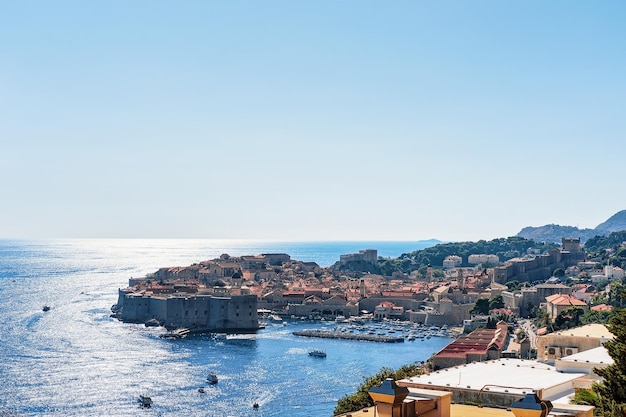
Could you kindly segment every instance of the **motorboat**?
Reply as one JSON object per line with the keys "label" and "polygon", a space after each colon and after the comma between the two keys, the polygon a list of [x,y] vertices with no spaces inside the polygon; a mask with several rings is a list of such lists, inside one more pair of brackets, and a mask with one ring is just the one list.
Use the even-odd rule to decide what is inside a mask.
{"label": "motorboat", "polygon": [[325,351],[321,349],[313,349],[308,352],[309,356],[323,358],[321,357],[326,357],[327,355]]}
{"label": "motorboat", "polygon": [[153,403],[152,399],[148,396],[144,395],[140,395],[138,399],[140,406],[145,407],[151,407],[152,403]]}
{"label": "motorboat", "polygon": [[210,372],[207,378],[207,381],[211,384],[217,384],[218,382],[218,378],[216,373],[214,372]]}

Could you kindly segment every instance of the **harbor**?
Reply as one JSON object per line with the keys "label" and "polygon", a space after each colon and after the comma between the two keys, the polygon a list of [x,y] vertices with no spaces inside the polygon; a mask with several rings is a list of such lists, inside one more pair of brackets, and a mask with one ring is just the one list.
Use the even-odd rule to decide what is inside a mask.
{"label": "harbor", "polygon": [[424,325],[403,321],[391,321],[387,320],[377,321],[364,321],[358,318],[353,319],[337,320],[334,322],[326,322],[324,328],[308,329],[299,330],[292,333],[296,336],[360,341],[387,343],[402,343],[406,341],[411,342],[417,340],[424,340],[433,337],[450,338],[455,337],[460,332],[456,329],[450,331],[446,325],[441,327]]}
{"label": "harbor", "polygon": [[404,342],[404,337],[397,337],[382,335],[358,334],[337,332],[326,330],[308,329],[310,330],[304,330],[293,332],[293,335],[298,336],[312,337],[334,339],[340,339],[362,341],[366,341],[390,343],[397,343]]}

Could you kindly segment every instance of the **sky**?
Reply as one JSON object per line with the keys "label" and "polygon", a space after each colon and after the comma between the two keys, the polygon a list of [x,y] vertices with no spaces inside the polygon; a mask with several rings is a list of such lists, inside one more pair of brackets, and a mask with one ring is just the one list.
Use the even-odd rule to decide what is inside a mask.
{"label": "sky", "polygon": [[364,0],[306,1],[26,1],[0,2],[0,238],[214,238],[292,240],[422,240],[471,241],[513,236],[524,227],[555,223],[591,229],[626,207],[626,195],[623,190],[626,119],[626,4],[622,1],[370,1]]}

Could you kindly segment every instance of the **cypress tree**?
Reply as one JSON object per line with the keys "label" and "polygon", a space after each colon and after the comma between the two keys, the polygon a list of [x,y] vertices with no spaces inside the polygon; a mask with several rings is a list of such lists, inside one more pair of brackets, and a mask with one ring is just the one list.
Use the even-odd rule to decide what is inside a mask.
{"label": "cypress tree", "polygon": [[603,378],[602,382],[594,384],[593,388],[600,398],[602,416],[626,416],[626,309],[618,309],[616,314],[612,317],[607,327],[614,336],[613,340],[605,342],[604,346],[615,363],[603,368],[595,368],[594,372]]}

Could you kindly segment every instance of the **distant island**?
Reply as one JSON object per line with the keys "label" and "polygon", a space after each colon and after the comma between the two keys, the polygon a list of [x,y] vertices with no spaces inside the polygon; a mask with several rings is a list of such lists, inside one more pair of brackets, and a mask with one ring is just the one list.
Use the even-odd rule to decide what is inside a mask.
{"label": "distant island", "polygon": [[542,226],[536,227],[529,226],[522,229],[516,236],[522,237],[540,242],[549,242],[556,243],[560,242],[562,237],[573,238],[580,238],[583,244],[588,240],[596,236],[607,236],[611,233],[626,230],[626,210],[622,210],[612,216],[604,222],[592,229],[587,228],[583,229],[573,226],[563,226],[555,224],[550,224]]}

